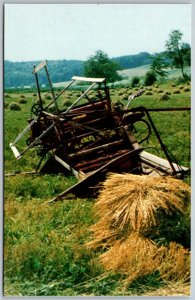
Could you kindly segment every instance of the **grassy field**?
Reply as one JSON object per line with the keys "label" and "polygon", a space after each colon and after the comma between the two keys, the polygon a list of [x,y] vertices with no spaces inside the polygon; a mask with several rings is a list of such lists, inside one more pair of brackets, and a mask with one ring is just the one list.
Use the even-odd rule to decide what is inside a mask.
{"label": "grassy field", "polygon": [[[122,76],[122,80],[115,83],[114,86],[117,86],[123,84],[128,84],[132,79],[132,78],[136,76],[143,80],[145,75],[150,69],[150,65],[146,65],[142,66],[128,69],[125,69],[117,72]],[[175,67],[174,69],[168,68],[170,69],[166,69],[167,73],[167,77],[169,80],[173,80],[178,78],[178,77],[182,76],[181,71],[180,69],[176,69]],[[64,87],[70,82],[59,82],[61,83],[56,83],[55,82],[54,87],[58,88],[60,87]],[[184,67],[184,71],[186,74],[190,74],[191,69],[187,66]]]}
{"label": "grassy field", "polygon": [[[130,295],[189,295],[189,285],[183,285],[179,283],[167,283],[158,279],[158,274],[154,274],[140,278],[134,282],[124,291],[122,283],[122,275],[105,272],[98,260],[99,252],[88,249],[85,245],[91,238],[90,226],[96,222],[93,209],[95,199],[82,199],[68,200],[50,205],[46,202],[77,181],[72,175],[67,177],[60,175],[27,175],[5,176],[4,189],[4,295],[9,296],[41,296],[98,296],[105,295],[109,296]],[[30,108],[37,98],[34,92],[5,93],[4,101],[5,105],[4,116],[4,149],[5,173],[28,171],[34,170],[38,161],[35,150],[32,150],[17,162],[9,147],[9,143],[14,141],[17,136],[27,124],[26,120],[31,117]],[[190,167],[190,111],[180,112],[156,112],[150,114],[165,144],[180,164]],[[148,108],[159,107],[190,107],[190,84],[175,85],[170,81],[157,86],[147,87],[145,92],[141,97],[134,99],[132,103],[132,107],[143,106]],[[137,88],[133,89],[125,87],[110,90],[112,102],[119,101],[125,105],[128,95],[135,92]],[[151,152],[163,156],[163,155],[153,134],[150,141],[144,145]],[[69,97],[70,101],[78,96],[78,92],[72,91],[65,97]],[[18,104],[22,110],[10,110],[12,102]],[[162,95],[168,91],[169,100],[161,100]],[[61,100],[60,106],[64,106],[65,96]],[[48,93],[45,97],[45,102],[49,101]],[[184,180],[190,184],[190,176]],[[20,146],[24,146],[24,141]]]}
{"label": "grassy field", "polygon": [[[150,69],[150,65],[144,65],[144,66],[133,68],[123,70],[118,72],[124,79],[121,81],[124,83],[131,81],[133,77],[137,76],[138,77],[142,79],[143,79],[145,75]],[[181,71],[180,69],[172,69],[170,68],[166,70],[167,72],[167,78],[173,80],[181,76],[182,76]],[[190,67],[186,67],[185,66],[184,71],[186,74],[190,74]]]}

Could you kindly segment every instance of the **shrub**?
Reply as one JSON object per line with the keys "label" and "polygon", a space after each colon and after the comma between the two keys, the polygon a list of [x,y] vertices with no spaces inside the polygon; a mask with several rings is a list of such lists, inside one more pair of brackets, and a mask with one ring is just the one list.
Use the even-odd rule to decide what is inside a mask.
{"label": "shrub", "polygon": [[119,97],[121,94],[122,96],[124,92],[123,89],[120,89],[118,93]]}
{"label": "shrub", "polygon": [[146,86],[150,86],[150,85],[154,84],[155,80],[156,82],[156,77],[154,73],[150,71],[149,70],[146,74],[144,83]]}
{"label": "shrub", "polygon": [[36,97],[38,95],[35,93],[33,93],[33,97]]}
{"label": "shrub", "polygon": [[51,100],[53,98],[49,95],[46,95],[45,98],[47,100]]}
{"label": "shrub", "polygon": [[25,95],[21,95],[21,98],[25,98]]}
{"label": "shrub", "polygon": [[72,102],[68,100],[69,101],[65,101],[63,105],[68,108],[72,103]]}
{"label": "shrub", "polygon": [[179,89],[175,89],[174,91],[173,89],[173,94],[180,94],[181,93]]}
{"label": "shrub", "polygon": [[27,100],[22,98],[23,99],[20,99],[19,103],[22,104],[26,104],[27,102]]}
{"label": "shrub", "polygon": [[9,110],[13,110],[17,111],[21,110],[21,107],[16,103],[11,103],[9,107],[11,109]]}
{"label": "shrub", "polygon": [[125,101],[123,100],[128,100],[128,94],[123,94],[120,98],[120,100]]}
{"label": "shrub", "polygon": [[190,91],[190,87],[186,87],[182,90],[185,92],[189,92]]}
{"label": "shrub", "polygon": [[152,95],[154,94],[150,91],[148,91],[147,90],[146,95]]}
{"label": "shrub", "polygon": [[168,93],[163,93],[163,94],[160,99],[161,100],[167,100],[171,98],[166,94]]}
{"label": "shrub", "polygon": [[6,93],[4,97],[8,99],[9,98],[13,98],[9,95],[7,94]]}
{"label": "shrub", "polygon": [[132,78],[131,85],[133,87],[135,87],[139,85],[140,79],[138,76],[136,76]]}

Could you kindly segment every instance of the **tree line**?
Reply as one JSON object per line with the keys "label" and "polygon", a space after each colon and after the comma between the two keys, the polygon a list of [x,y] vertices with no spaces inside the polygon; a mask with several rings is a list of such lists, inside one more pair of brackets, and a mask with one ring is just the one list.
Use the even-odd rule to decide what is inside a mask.
{"label": "tree line", "polygon": [[[166,51],[152,55],[146,52],[142,52],[136,55],[129,55],[113,58],[110,59],[107,54],[100,50],[99,50],[86,61],[76,60],[64,60],[48,61],[48,67],[52,82],[60,82],[69,81],[73,75],[91,77],[105,77],[108,82],[114,82],[122,79],[117,72],[119,70],[142,66],[150,64],[150,70],[146,75],[146,80],[148,77],[148,82],[154,82],[158,76],[166,77],[167,73],[166,71],[167,67],[173,67],[180,68],[182,76],[185,77],[184,68],[185,65],[190,65],[191,61],[191,48],[189,44],[182,42],[182,33],[178,30],[173,30],[170,34],[168,39],[165,45]],[[22,62],[16,62],[4,61],[4,88],[30,86],[35,88],[35,79],[32,73],[33,65],[38,65],[40,61]],[[40,72],[40,85],[47,85],[47,79],[44,72]]]}
{"label": "tree line", "polygon": [[[15,62],[5,61],[4,66],[4,85],[6,88],[13,87],[19,87],[28,86],[35,87],[35,79],[32,73],[33,65],[38,65],[41,61],[19,62]],[[69,81],[72,76],[85,76],[86,74],[85,66],[88,61],[74,60],[48,60],[48,67],[52,82],[60,82]],[[144,65],[149,64],[150,60],[150,53],[145,52],[134,55],[128,55],[109,59],[107,54],[103,55],[106,59],[108,63],[112,62],[117,65],[117,70],[127,69]],[[47,80],[45,76],[44,72],[40,72],[40,84],[47,84]],[[99,68],[102,69],[101,63]],[[89,57],[89,62],[91,59]]]}

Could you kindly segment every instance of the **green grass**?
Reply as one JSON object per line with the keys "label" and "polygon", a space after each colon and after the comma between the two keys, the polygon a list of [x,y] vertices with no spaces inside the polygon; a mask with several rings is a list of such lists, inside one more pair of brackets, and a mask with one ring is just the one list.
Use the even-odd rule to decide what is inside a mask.
{"label": "green grass", "polygon": [[[87,249],[84,244],[90,239],[90,227],[96,220],[92,210],[95,199],[85,199],[67,200],[50,205],[46,202],[76,182],[73,176],[66,177],[62,175],[17,175],[15,176],[5,177],[4,188],[4,275],[4,295],[9,296],[41,296],[97,296],[142,295],[149,290],[161,287],[165,283],[158,281],[158,274],[154,274],[135,282],[124,292],[122,282],[123,276],[105,273],[98,261],[98,252]],[[185,166],[190,166],[190,111],[184,112],[159,112],[151,113],[152,118],[165,144],[177,159],[179,163]],[[32,93],[23,93],[28,103],[20,104],[22,111],[12,111],[6,108],[4,112],[4,147],[5,173],[28,171],[33,170],[38,162],[35,150],[31,150],[24,157],[17,161],[9,147],[9,143],[14,141],[17,136],[27,124],[26,120],[31,117],[30,108],[37,98]],[[160,100],[161,94],[156,93],[157,87],[152,87],[153,96],[144,94],[132,101],[132,107],[143,106],[148,108],[157,107],[177,107],[190,106],[190,91],[177,94],[172,93],[175,88],[171,86],[171,82],[162,83],[158,88],[171,93],[169,100],[165,101]],[[111,89],[111,97],[113,102],[119,100],[125,93],[129,95],[136,90],[128,88],[124,89]],[[157,154],[156,148],[162,154],[155,136],[151,136],[150,142],[143,145],[150,151]],[[10,97],[5,98],[6,103],[19,102],[22,94],[10,93]],[[75,99],[77,93],[72,90],[71,101]],[[25,145],[25,140],[19,145],[22,149]],[[61,97],[62,106],[66,97]],[[127,100],[120,100],[125,104]],[[186,180],[190,183],[190,177]]]}

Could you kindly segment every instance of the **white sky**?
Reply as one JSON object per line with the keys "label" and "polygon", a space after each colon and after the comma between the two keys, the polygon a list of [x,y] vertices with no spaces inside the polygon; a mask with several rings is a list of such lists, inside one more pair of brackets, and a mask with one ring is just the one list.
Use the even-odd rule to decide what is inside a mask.
{"label": "white sky", "polygon": [[158,52],[165,50],[165,43],[168,38],[169,34],[172,30],[178,29],[183,33],[183,37],[182,41],[190,43],[191,31],[191,8],[189,4],[85,4],[6,4],[4,14],[4,55],[5,59],[13,61],[26,61],[48,59],[76,59],[87,60],[89,56],[94,55],[96,50],[102,50],[112,57],[133,54],[146,51],[151,53]]}

